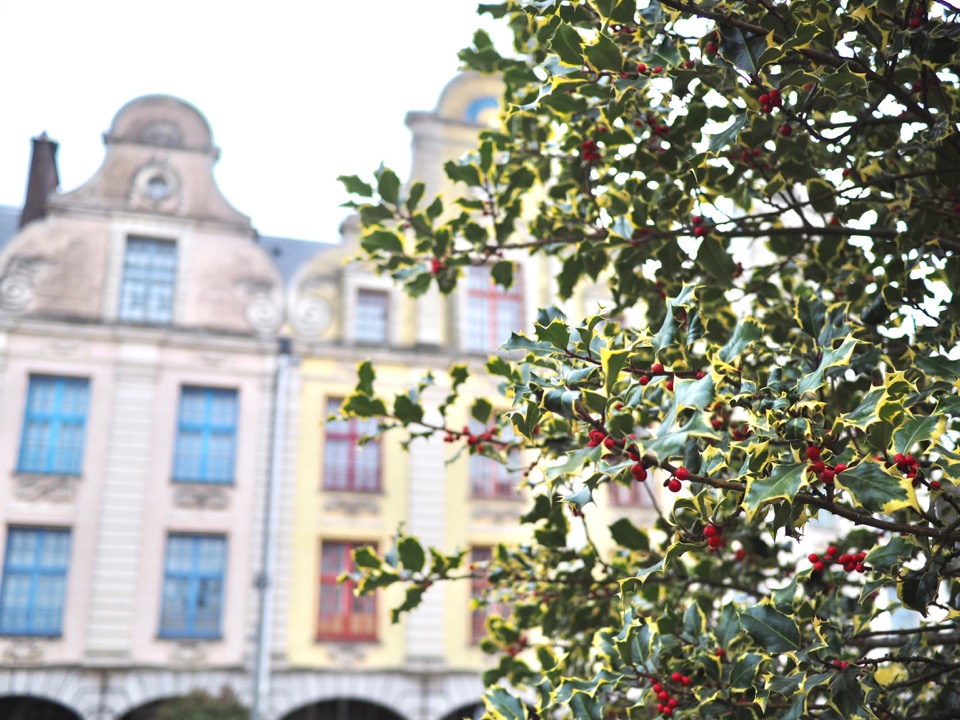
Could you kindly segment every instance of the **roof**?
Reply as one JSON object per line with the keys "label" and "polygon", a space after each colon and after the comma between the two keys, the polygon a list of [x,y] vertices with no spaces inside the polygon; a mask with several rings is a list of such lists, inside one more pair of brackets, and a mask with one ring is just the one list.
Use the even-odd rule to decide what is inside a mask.
{"label": "roof", "polygon": [[330,244],[317,241],[292,239],[268,236],[258,236],[257,242],[271,257],[282,275],[284,282],[288,285],[299,268],[304,265],[306,261],[321,251],[330,248]]}
{"label": "roof", "polygon": [[0,205],[0,250],[4,247],[8,240],[12,238],[18,231],[19,219],[21,210],[20,207]]}

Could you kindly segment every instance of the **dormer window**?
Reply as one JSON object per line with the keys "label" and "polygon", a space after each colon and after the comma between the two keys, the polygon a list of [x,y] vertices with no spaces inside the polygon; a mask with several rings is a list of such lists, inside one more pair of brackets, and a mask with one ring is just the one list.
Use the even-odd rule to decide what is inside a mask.
{"label": "dormer window", "polygon": [[118,320],[158,324],[168,324],[172,322],[177,265],[176,243],[165,240],[137,237],[128,237],[126,245],[118,311]]}
{"label": "dormer window", "polygon": [[355,342],[365,344],[386,344],[387,338],[388,297],[386,292],[366,290],[360,290],[357,294],[355,321]]}

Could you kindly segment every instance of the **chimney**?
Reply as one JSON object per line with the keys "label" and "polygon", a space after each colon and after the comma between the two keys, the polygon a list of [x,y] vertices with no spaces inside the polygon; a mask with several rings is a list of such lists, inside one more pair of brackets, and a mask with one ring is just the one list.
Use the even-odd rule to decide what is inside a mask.
{"label": "chimney", "polygon": [[59,178],[56,157],[58,144],[50,140],[44,131],[40,136],[32,139],[32,153],[25,199],[19,222],[20,228],[35,220],[45,217],[47,213],[47,198],[56,191],[59,185]]}

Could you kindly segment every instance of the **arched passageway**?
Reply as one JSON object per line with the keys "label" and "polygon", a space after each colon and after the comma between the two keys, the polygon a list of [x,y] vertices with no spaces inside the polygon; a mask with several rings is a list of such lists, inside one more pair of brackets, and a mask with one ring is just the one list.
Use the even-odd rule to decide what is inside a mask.
{"label": "arched passageway", "polygon": [[298,709],[284,716],[283,720],[405,720],[404,717],[383,706],[365,701],[352,699],[336,699],[312,704]]}
{"label": "arched passageway", "polygon": [[0,698],[0,717],[4,720],[81,720],[80,716],[75,712],[60,704],[41,698],[26,696],[7,696]]}
{"label": "arched passageway", "polygon": [[442,720],[477,720],[483,716],[485,712],[485,707],[482,702],[475,703],[463,706],[451,712],[442,718]]}

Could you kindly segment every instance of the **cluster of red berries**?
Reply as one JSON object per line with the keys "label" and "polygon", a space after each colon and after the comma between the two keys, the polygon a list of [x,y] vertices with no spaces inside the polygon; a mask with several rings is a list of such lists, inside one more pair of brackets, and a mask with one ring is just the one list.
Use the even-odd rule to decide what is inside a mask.
{"label": "cluster of red berries", "polygon": [[584,162],[589,163],[595,162],[601,158],[601,157],[596,140],[588,139],[581,143],[581,156]]}
{"label": "cluster of red berries", "polygon": [[848,661],[834,660],[832,664],[833,667],[838,670],[841,671],[847,668],[850,664]]}
{"label": "cluster of red berries", "polygon": [[[652,376],[660,375],[664,373],[664,369],[662,363],[652,363],[650,370],[650,374],[644,374],[639,377],[638,381],[641,386],[646,386],[650,381]],[[672,387],[668,389],[672,389]]]}
{"label": "cluster of red berries", "polygon": [[474,448],[478,452],[482,452],[484,448],[483,443],[491,441],[493,437],[492,431],[488,431],[478,434],[471,433],[468,426],[464,426],[462,431],[447,430],[443,440],[446,443],[451,443],[456,441],[461,438],[466,438],[468,445]]}
{"label": "cluster of red berries", "polygon": [[650,69],[645,63],[641,62],[637,64],[637,73],[640,75],[647,75],[651,74],[656,75],[661,74],[665,69],[661,66],[656,66]]}
{"label": "cluster of red berries", "polygon": [[514,657],[529,646],[529,641],[525,635],[521,635],[516,642],[515,642],[507,649],[507,653],[510,657]]}
{"label": "cluster of red berries", "polygon": [[725,152],[725,156],[732,161],[739,161],[751,167],[768,169],[772,166],[767,162],[759,160],[764,149],[760,147],[749,147],[745,146],[738,149],[732,149]]}
{"label": "cluster of red berries", "polygon": [[792,126],[787,123],[785,123],[779,127],[778,132],[782,137],[789,137],[793,132]]}
{"label": "cluster of red berries", "polygon": [[708,41],[704,47],[704,54],[711,56],[716,54],[719,50],[718,40],[719,40],[718,36],[715,32]]}
{"label": "cluster of red berries", "polygon": [[[658,701],[656,708],[659,713],[667,716],[672,715],[673,711],[679,704],[679,700],[666,689],[662,683],[656,680],[652,680],[653,684],[652,689]],[[691,683],[691,678],[678,672],[673,672],[670,677],[670,682],[683,687],[688,687]]]}
{"label": "cluster of red berries", "polygon": [[714,549],[722,548],[726,545],[726,541],[722,537],[723,531],[722,527],[710,524],[706,526],[703,531],[703,534],[706,539],[707,544],[709,548]]}
{"label": "cluster of red berries", "polygon": [[919,6],[914,8],[912,15],[908,21],[908,26],[912,29],[918,29],[923,25],[925,18],[925,9],[921,6]]}
{"label": "cluster of red berries", "polygon": [[848,465],[841,463],[831,466],[827,465],[821,458],[821,452],[818,447],[811,445],[806,448],[805,453],[806,457],[810,462],[808,468],[808,472],[812,472],[816,474],[819,480],[825,484],[832,485],[835,481],[836,475],[846,470]]}
{"label": "cluster of red berries", "polygon": [[[922,474],[922,469],[919,461],[913,455],[898,453],[893,456],[893,462],[901,474],[912,480],[912,486],[915,488],[920,485]],[[942,487],[939,481],[934,480],[929,483],[931,489],[938,490]],[[881,456],[876,459],[882,459]]]}
{"label": "cluster of red berries", "polygon": [[[662,119],[653,113],[649,113],[644,119],[639,119],[634,120],[634,126],[640,127],[647,123],[651,129],[652,133],[656,136],[664,136],[670,133],[670,126],[663,122]],[[662,68],[657,68],[657,70],[662,70]]]}
{"label": "cluster of red berries", "polygon": [[853,552],[837,555],[838,551],[836,546],[831,545],[827,549],[826,553],[822,556],[815,553],[808,554],[808,559],[813,565],[814,571],[818,572],[822,571],[832,564],[837,563],[841,565],[846,572],[855,572],[863,573],[867,570],[863,562],[866,557],[866,552],[853,553]]}
{"label": "cluster of red berries", "polygon": [[693,235],[696,237],[705,237],[709,232],[709,226],[704,223],[704,217],[697,215],[691,217],[691,224],[693,227]]}
{"label": "cluster of red berries", "polygon": [[671,492],[676,493],[682,489],[682,481],[688,480],[690,477],[690,472],[684,467],[678,467],[675,472],[674,475],[664,482],[664,487],[667,487]]}
{"label": "cluster of red berries", "polygon": [[778,108],[782,108],[783,102],[782,96],[780,91],[776,89],[772,89],[759,96],[760,112],[764,114],[771,114]]}

